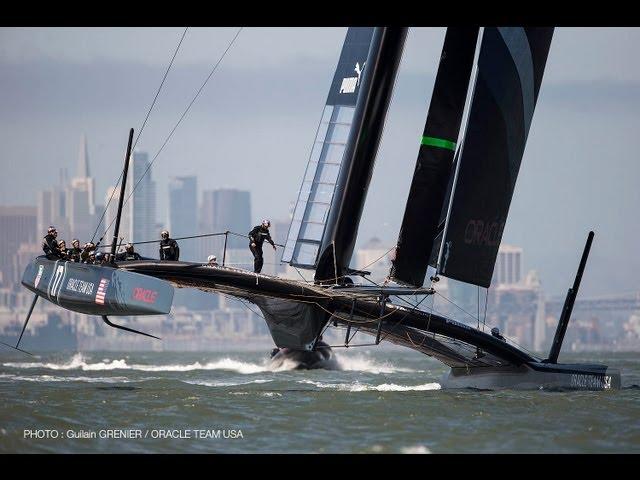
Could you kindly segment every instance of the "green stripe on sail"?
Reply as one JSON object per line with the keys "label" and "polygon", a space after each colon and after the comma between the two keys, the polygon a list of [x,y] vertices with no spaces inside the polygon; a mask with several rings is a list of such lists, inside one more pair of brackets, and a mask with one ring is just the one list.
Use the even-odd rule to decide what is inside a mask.
{"label": "green stripe on sail", "polygon": [[448,149],[455,151],[456,143],[451,141],[434,137],[423,136],[421,142],[422,145],[430,146]]}

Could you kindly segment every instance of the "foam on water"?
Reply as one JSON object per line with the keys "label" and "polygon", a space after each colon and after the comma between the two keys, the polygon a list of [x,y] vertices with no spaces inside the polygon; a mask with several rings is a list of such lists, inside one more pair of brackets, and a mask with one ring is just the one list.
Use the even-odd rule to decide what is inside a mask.
{"label": "foam on water", "polygon": [[[275,366],[267,359],[259,363],[243,361],[227,357],[209,362],[197,362],[186,364],[171,364],[163,365],[141,364],[128,364],[125,359],[104,360],[90,363],[82,353],[76,353],[68,361],[60,363],[44,362],[5,362],[2,366],[20,369],[32,369],[39,368],[64,371],[72,370],[93,371],[126,370],[132,370],[150,372],[184,372],[198,370],[222,370],[245,374],[287,371],[295,369],[298,364],[294,361],[286,359]],[[419,370],[397,367],[388,362],[379,363],[363,355],[352,356],[340,354],[336,356],[338,370],[347,371],[355,371],[374,374],[388,374],[400,372],[420,372]]]}
{"label": "foam on water", "polygon": [[48,375],[26,376],[6,374],[1,374],[0,378],[10,381],[44,382],[77,382],[100,383],[126,383],[134,381],[125,377],[95,377],[77,376],[69,377]]}
{"label": "foam on water", "polygon": [[370,391],[391,392],[414,391],[439,390],[442,386],[438,383],[429,383],[417,385],[404,385],[390,384],[386,383],[378,385],[365,384],[358,382],[352,384],[344,383],[328,383],[309,380],[300,380],[298,383],[314,385],[319,388],[326,389],[331,389],[340,391],[359,392]]}
{"label": "foam on water", "polygon": [[255,379],[257,380],[245,381],[216,381],[194,380],[184,380],[183,382],[188,384],[195,385],[205,386],[210,387],[224,387],[244,385],[255,384],[259,384],[271,382],[271,380],[267,379]]}
{"label": "foam on water", "polygon": [[265,372],[272,372],[292,370],[298,365],[294,362],[286,360],[276,367],[271,366],[268,359],[261,363],[255,363],[227,358],[205,363],[196,362],[187,364],[150,365],[144,364],[133,364],[129,365],[125,359],[108,360],[104,358],[102,362],[89,363],[81,353],[76,353],[68,362],[60,363],[27,362],[17,363],[3,363],[3,366],[21,369],[41,368],[55,370],[107,371],[112,370],[132,370],[150,372],[184,372],[198,370],[224,370],[244,374],[251,374]]}
{"label": "foam on water", "polygon": [[400,449],[400,453],[407,454],[428,454],[432,452],[425,446],[423,445],[415,445],[413,446],[403,447]]}
{"label": "foam on water", "polygon": [[352,356],[350,355],[336,354],[339,370],[346,371],[355,371],[376,374],[386,374],[402,372],[420,372],[420,371],[407,368],[397,367],[388,362],[378,363],[371,359],[363,355],[358,355]]}

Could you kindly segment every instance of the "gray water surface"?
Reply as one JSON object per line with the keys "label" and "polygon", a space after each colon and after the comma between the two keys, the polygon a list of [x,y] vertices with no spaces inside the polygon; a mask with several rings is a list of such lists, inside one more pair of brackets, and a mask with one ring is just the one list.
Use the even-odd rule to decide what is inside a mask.
{"label": "gray water surface", "polygon": [[415,352],[383,349],[337,351],[341,371],[271,370],[266,360],[267,352],[184,353],[162,352],[128,354],[108,352],[40,354],[34,358],[11,352],[0,351],[0,452],[112,453],[172,453],[176,452],[211,453],[555,453],[640,453],[640,354],[564,354],[561,361],[603,363],[622,369],[622,391],[588,392],[503,391],[487,392],[440,389],[440,379],[448,369],[438,362]]}

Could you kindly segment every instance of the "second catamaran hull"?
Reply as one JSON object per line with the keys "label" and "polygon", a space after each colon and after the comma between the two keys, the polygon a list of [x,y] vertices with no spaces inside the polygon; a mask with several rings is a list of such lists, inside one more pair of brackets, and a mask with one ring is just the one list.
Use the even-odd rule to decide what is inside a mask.
{"label": "second catamaran hull", "polygon": [[442,387],[447,389],[468,388],[486,390],[515,389],[520,390],[602,390],[619,389],[621,385],[621,378],[619,370],[602,365],[547,364],[539,363],[533,363],[528,365],[497,367],[499,368],[486,367],[452,368],[450,372],[444,376],[441,383]]}
{"label": "second catamaran hull", "polygon": [[[472,388],[489,389],[510,388],[615,389],[620,387],[620,373],[603,365],[565,365],[544,363],[518,347],[463,323],[429,312],[386,302],[382,305],[368,294],[358,295],[338,289],[328,288],[227,267],[211,267],[185,262],[151,261],[136,261],[118,264],[121,269],[165,280],[177,287],[189,287],[212,292],[224,293],[252,302],[261,309],[276,345],[281,348],[309,352],[313,351],[313,345],[327,323],[350,329],[350,343],[355,332],[367,333],[380,340],[413,349],[439,360],[453,369],[443,383],[444,388]],[[299,309],[300,305],[310,312],[302,315]]]}
{"label": "second catamaran hull", "polygon": [[325,346],[312,351],[304,351],[285,348],[280,349],[271,359],[271,367],[275,369],[284,368],[291,365],[294,369],[301,370],[321,369],[334,370],[338,369],[337,361],[332,350],[328,345],[324,344]]}

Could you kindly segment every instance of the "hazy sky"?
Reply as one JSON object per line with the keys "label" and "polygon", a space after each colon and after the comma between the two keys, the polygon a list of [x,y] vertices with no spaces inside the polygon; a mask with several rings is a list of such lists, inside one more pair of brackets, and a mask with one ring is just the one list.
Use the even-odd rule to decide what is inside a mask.
{"label": "hazy sky", "polygon": [[[548,294],[562,294],[571,283],[587,231],[593,227],[597,234],[583,285],[587,294],[626,292],[640,289],[639,219],[640,173],[637,151],[640,103],[640,28],[557,28],[555,33],[503,241],[525,247],[525,269],[536,268]],[[0,156],[4,174],[0,178],[0,204],[35,204],[37,192],[56,183],[60,166],[74,173],[81,134],[87,134],[92,173],[97,177],[98,203],[103,203],[105,189],[116,180],[123,159],[128,128],[140,126],[183,28],[4,28],[0,30]],[[246,28],[152,169],[158,185],[159,220],[166,220],[166,185],[171,175],[197,174],[200,190],[225,186],[252,190],[253,219],[285,217],[297,193],[346,30],[342,28]],[[359,243],[375,234],[391,245],[397,236],[419,144],[445,29],[411,28],[360,229]],[[236,30],[229,28],[190,28],[138,147],[153,156]]]}

